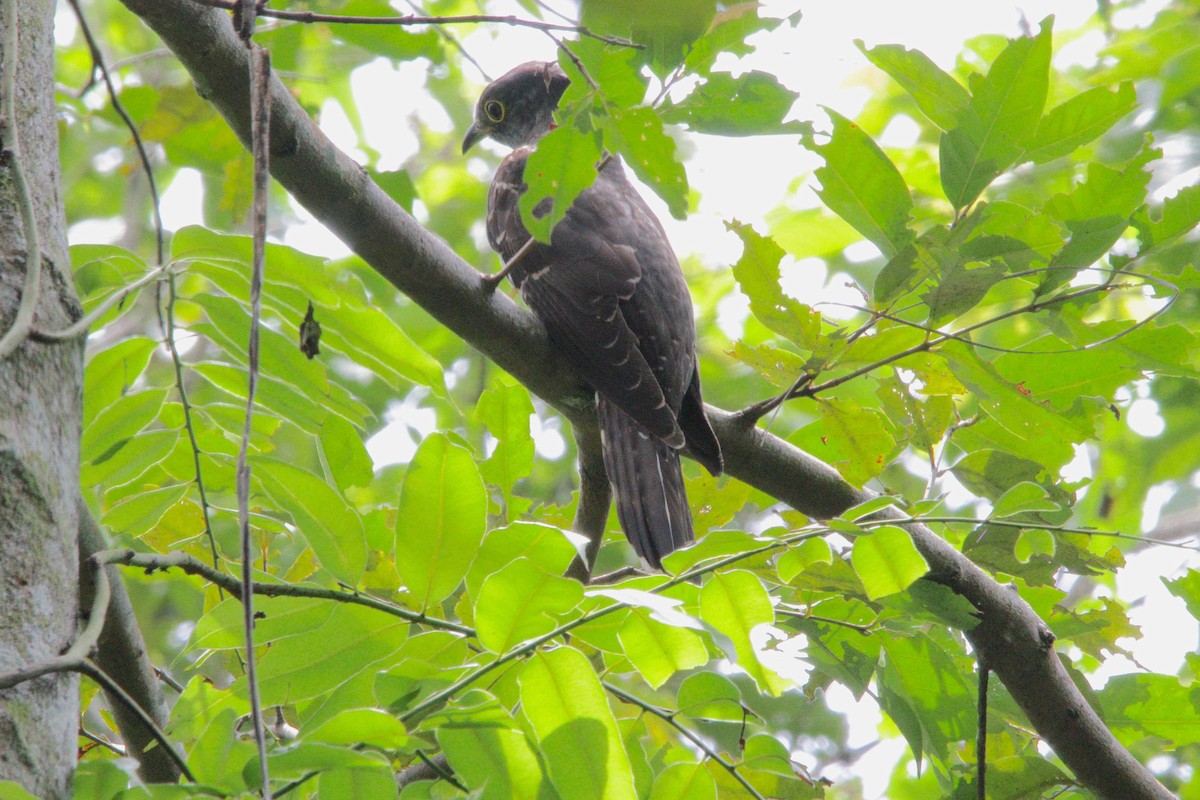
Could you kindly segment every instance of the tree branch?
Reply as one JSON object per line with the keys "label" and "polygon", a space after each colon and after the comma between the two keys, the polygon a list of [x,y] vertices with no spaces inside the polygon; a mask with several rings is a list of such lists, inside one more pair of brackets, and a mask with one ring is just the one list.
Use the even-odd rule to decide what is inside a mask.
{"label": "tree branch", "polygon": [[[267,8],[264,4],[256,9],[256,16],[305,23],[407,26],[443,26],[459,24],[480,24],[489,23],[528,28],[545,32],[559,31],[597,40],[610,45],[640,49],[645,46],[623,38],[598,34],[581,25],[557,23],[524,19],[511,15],[485,15],[429,16],[415,15],[393,16],[321,14],[308,11],[292,11]],[[233,11],[237,8],[238,0],[192,0],[201,5]]]}
{"label": "tree branch", "polygon": [[[361,605],[398,617],[412,623],[471,636],[475,635],[474,629],[459,623],[430,617],[370,596],[338,590],[284,583],[271,583],[255,582],[252,587],[253,594],[271,597],[302,597]],[[242,595],[242,583],[237,578],[215,569],[183,552],[175,551],[165,554],[141,553],[125,548],[104,551],[97,556],[105,563],[139,567],[151,572],[176,568],[186,573],[203,577],[239,599]]]}
{"label": "tree branch", "polygon": [[[391,201],[353,160],[332,146],[278,79],[272,85],[272,174],[293,196],[372,267],[448,327],[562,412],[579,432],[595,425],[593,396],[563,358],[552,350],[541,323],[502,294],[487,291],[479,273]],[[1116,740],[1077,690],[1053,649],[1053,634],[1016,592],[1004,588],[927,527],[909,525],[915,543],[931,566],[930,577],[973,602],[982,622],[966,635],[978,654],[999,677],[1044,738],[1083,783],[1103,797],[1124,800],[1172,797]],[[211,101],[245,144],[249,142],[248,79],[238,40],[226,16],[184,0],[121,0],[161,36],[192,75],[199,93]],[[728,472],[812,517],[829,519],[872,495],[847,484],[833,469],[760,429],[738,424],[733,414],[713,408],[708,409],[724,452]]]}
{"label": "tree branch", "polygon": [[[105,565],[111,597],[94,659],[98,667],[111,677],[160,729],[166,726],[168,714],[165,702],[127,593],[115,566]],[[148,783],[175,783],[182,773],[165,748],[151,746],[156,740],[154,733],[127,705],[110,696],[109,704],[128,753],[139,760],[139,776]],[[85,567],[86,560],[107,548],[105,537],[81,497],[77,502],[79,518],[79,546],[81,583],[80,602],[82,608],[90,608],[93,600],[95,578]]]}

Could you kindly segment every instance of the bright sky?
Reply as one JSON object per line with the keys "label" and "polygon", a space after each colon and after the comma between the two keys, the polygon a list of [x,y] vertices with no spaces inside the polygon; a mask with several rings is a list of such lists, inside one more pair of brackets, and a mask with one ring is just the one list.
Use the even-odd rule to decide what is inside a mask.
{"label": "bright sky", "polygon": [[[766,0],[766,14],[783,17],[801,8],[804,16],[797,27],[759,36],[757,52],[741,61],[721,64],[735,71],[758,68],[772,73],[801,96],[792,116],[824,124],[823,105],[852,118],[860,110],[874,81],[884,80],[854,46],[853,39],[863,39],[868,46],[893,42],[923,51],[945,69],[952,67],[963,41],[983,32],[1017,36],[1054,13],[1056,38],[1083,25],[1096,8],[1096,0],[1025,0],[1019,3],[942,0],[777,0]],[[760,137],[754,141],[688,135],[694,154],[687,164],[689,180],[701,195],[699,210],[683,222],[674,221],[652,193],[643,192],[663,221],[681,258],[698,252],[709,265],[731,264],[741,252],[736,237],[726,232],[722,221],[735,218],[762,226],[764,214],[784,203],[814,205],[816,196],[806,189],[789,198],[791,183],[816,167],[813,157],[797,145],[795,137]],[[381,60],[357,70],[352,79],[369,145],[381,154],[381,169],[398,169],[417,149],[411,121],[405,116],[415,102],[419,125],[449,133],[450,119],[423,91],[426,65],[412,62],[397,68]],[[1130,612],[1146,637],[1131,647],[1146,668],[1174,674],[1186,653],[1197,649],[1197,627],[1178,600],[1168,595],[1159,578],[1181,575],[1187,559],[1183,551],[1157,547],[1135,557],[1118,576],[1118,591],[1127,599],[1144,593],[1145,603]],[[493,78],[525,60],[555,58],[554,45],[545,35],[525,29],[504,28],[477,32],[463,38],[463,45]],[[835,781],[855,775],[863,781],[865,798],[882,797],[890,772],[906,745],[893,739],[867,752],[854,766],[825,775]],[[202,187],[198,175],[185,169],[165,192],[163,214],[169,229],[202,223]],[[850,715],[852,747],[877,740],[880,712],[870,702],[856,703],[847,691],[835,688],[826,698],[831,707]],[[285,242],[312,253],[341,256],[346,248],[297,208],[305,222],[288,230]],[[406,460],[414,444],[405,425],[395,425],[371,443],[378,461]],[[809,298],[828,294],[823,266],[805,264],[789,271],[788,291]],[[364,160],[356,148],[356,137],[341,109],[331,103],[322,110],[320,126],[342,148]],[[1092,63],[1103,40],[1097,31],[1069,42],[1056,53],[1056,66]],[[71,228],[72,242],[115,240],[120,227],[90,225]],[[1116,12],[1120,26],[1135,26],[1148,22],[1164,1],[1156,0],[1141,8]],[[885,132],[884,144],[902,146],[911,142],[916,129],[897,124]],[[1102,671],[1105,676],[1139,669],[1135,664],[1114,657]],[[415,419],[411,399],[395,414],[418,428],[433,421]],[[543,451],[561,448],[561,436],[550,429],[538,446]],[[1162,493],[1147,506],[1147,522],[1151,524],[1167,495]],[[1140,423],[1152,429],[1157,413],[1150,400]],[[728,311],[734,319],[745,313],[743,301],[732,297]],[[485,161],[476,158],[471,169],[483,180],[490,178]],[[510,9],[488,9],[497,13],[525,13],[514,0]],[[379,101],[388,97],[404,97],[405,103]],[[401,13],[411,10],[397,0]],[[486,78],[474,75],[482,88]],[[865,244],[864,257],[874,254]],[[571,8],[558,0],[552,6]]]}

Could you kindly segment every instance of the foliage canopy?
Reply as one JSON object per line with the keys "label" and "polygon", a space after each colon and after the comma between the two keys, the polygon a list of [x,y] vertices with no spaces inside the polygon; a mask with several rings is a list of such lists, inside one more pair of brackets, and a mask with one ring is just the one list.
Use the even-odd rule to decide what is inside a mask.
{"label": "foliage canopy", "polygon": [[[798,394],[769,419],[771,431],[889,498],[824,522],[808,519],[746,483],[688,472],[700,543],[667,559],[669,573],[587,587],[562,576],[574,555],[572,441],[556,452],[559,421],[543,402],[474,352],[355,257],[329,260],[277,242],[268,246],[258,393],[250,442],[257,580],[344,589],[390,603],[399,613],[316,598],[259,598],[255,638],[263,703],[277,720],[268,772],[295,797],[662,798],[857,797],[847,720],[822,700],[835,689],[876,702],[909,750],[890,778],[888,798],[974,797],[976,665],[961,633],[976,622],[968,602],[921,578],[929,568],[903,527],[870,517],[885,504],[934,525],[949,543],[1031,603],[1057,636],[1057,651],[1081,682],[1130,648],[1129,596],[1071,591],[1085,581],[1109,589],[1142,535],[1146,498],[1166,487],[1168,512],[1197,506],[1200,188],[1174,155],[1200,147],[1200,21],[1194,1],[1171,2],[1141,31],[1099,17],[1087,25],[1107,42],[1095,64],[1056,69],[1053,19],[1014,39],[986,35],[967,42],[952,70],[901,44],[860,45],[872,97],[854,116],[829,108],[826,121],[795,121],[788,75],[730,68],[760,40],[806,22],[761,16],[756,5],[672,2],[650,20],[642,2],[583,3],[583,24],[645,44],[640,50],[579,38],[559,60],[573,79],[555,130],[531,159],[530,207],[546,195],[562,210],[592,178],[577,166],[617,152],[672,216],[684,218],[699,202],[686,177],[693,134],[736,137],[787,136],[820,164],[764,223],[725,222],[742,251],[732,263],[685,259],[696,304],[706,398],[736,409],[793,388]],[[83,5],[116,68],[120,100],[151,150],[160,187],[193,170],[203,184],[204,222],[171,232],[163,280],[112,308],[92,330],[86,374],[81,478],[88,504],[119,545],[159,554],[177,550],[230,569],[239,552],[233,481],[247,388],[249,155],[172,58],[112,0]],[[285,82],[313,113],[346,115],[369,175],[471,264],[495,264],[478,234],[487,192],[479,168],[454,156],[479,86],[445,29],[268,22],[256,36]],[[128,573],[155,658],[184,681],[168,729],[204,788],[139,787],[137,796],[235,795],[256,786],[257,755],[238,724],[248,710],[239,603],[198,578]],[[118,242],[74,245],[75,280],[89,310],[156,268],[147,192],[128,133],[92,76],[92,60],[79,34],[58,51],[63,175],[69,221],[124,220]],[[1175,675],[1124,673],[1087,692],[1115,734],[1173,790],[1198,798],[1195,656]],[[427,98],[452,124],[416,127],[414,153],[401,169],[383,168],[366,138],[352,75],[378,60],[424,69]],[[1090,797],[1040,745],[1018,705],[994,682],[987,738],[993,797]],[[128,764],[89,744],[76,781],[79,797],[124,797]],[[817,266],[862,296],[849,310],[789,292],[789,278]],[[402,461],[375,469],[366,442],[387,425],[406,444]],[[440,752],[456,776],[395,785],[394,773]],[[322,327],[320,356],[308,360],[295,345],[309,303]],[[314,11],[392,17],[383,0],[329,1]],[[1166,581],[1194,617],[1200,615],[1200,571]],[[631,562],[613,517],[597,573]],[[298,218],[277,186],[273,211],[278,242]],[[908,146],[880,146],[897,120],[918,131]],[[1150,407],[1164,432],[1139,434],[1128,419]],[[741,293],[749,310],[728,323],[725,300]],[[461,2],[434,0],[428,13],[464,13]],[[179,359],[162,346],[165,323]]]}

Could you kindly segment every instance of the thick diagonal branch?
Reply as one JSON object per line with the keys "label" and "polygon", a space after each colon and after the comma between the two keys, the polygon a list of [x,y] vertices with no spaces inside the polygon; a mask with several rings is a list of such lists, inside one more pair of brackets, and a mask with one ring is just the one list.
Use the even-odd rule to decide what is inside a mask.
{"label": "thick diagonal branch", "polygon": [[[582,432],[595,428],[593,395],[549,344],[541,323],[502,294],[487,291],[480,274],[390,200],[355,162],[332,145],[278,80],[272,86],[272,174],[300,203],[397,288],[559,410]],[[1145,768],[1120,746],[1073,684],[1054,651],[1047,627],[1017,594],[1002,587],[951,546],[923,526],[911,526],[914,541],[932,567],[930,578],[965,596],[979,610],[983,623],[967,634],[977,652],[1010,691],[1039,732],[1083,783],[1104,798],[1127,800],[1172,797]],[[121,0],[159,34],[192,75],[200,94],[213,103],[244,143],[249,141],[248,78],[238,42],[227,16],[184,0]],[[846,484],[832,469],[776,437],[738,421],[728,412],[709,408],[731,474],[811,516],[829,518],[866,499],[867,494]]]}

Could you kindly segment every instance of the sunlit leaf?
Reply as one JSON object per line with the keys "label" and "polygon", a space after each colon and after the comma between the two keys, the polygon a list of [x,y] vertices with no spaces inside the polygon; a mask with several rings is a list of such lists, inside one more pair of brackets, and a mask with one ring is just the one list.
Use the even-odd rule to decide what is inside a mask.
{"label": "sunlit leaf", "polygon": [[860,127],[834,111],[826,109],[834,125],[829,143],[818,145],[812,137],[806,137],[805,146],[822,157],[826,164],[816,170],[815,175],[822,184],[818,193],[825,205],[877,246],[886,258],[891,258],[913,240],[913,234],[907,227],[914,203],[904,180],[892,162]]}
{"label": "sunlit leaf", "polygon": [[941,178],[945,194],[955,208],[960,209],[970,205],[992,181],[1015,163],[1035,130],[1046,100],[1051,49],[1051,18],[1043,21],[1039,35],[1012,40],[991,66],[986,78],[973,74],[970,84],[971,100],[958,115],[957,125],[942,136],[940,146]]}
{"label": "sunlit leaf", "polygon": [[473,458],[466,449],[451,442],[446,436],[439,434],[425,439],[413,457],[402,486],[396,526],[395,553],[397,570],[419,604],[424,608],[445,598],[459,585],[480,546],[485,530],[487,501],[485,490]]}
{"label": "sunlit leaf", "polygon": [[715,575],[703,586],[700,596],[700,611],[703,619],[731,640],[736,651],[737,664],[751,676],[762,690],[777,696],[790,686],[790,682],[762,664],[751,640],[751,631],[759,625],[771,625],[774,621],[774,614],[767,591],[755,575],[746,571],[736,570]]}
{"label": "sunlit leaf", "polygon": [[522,669],[519,680],[522,711],[529,722],[555,788],[564,800],[579,798],[602,798],[606,800],[632,800],[636,797],[630,763],[605,693],[595,672],[584,655],[572,647],[564,646],[533,655]]}
{"label": "sunlit leaf", "polygon": [[494,652],[502,654],[521,642],[549,632],[557,625],[557,618],[577,605],[583,595],[582,586],[576,581],[547,573],[529,559],[519,557],[483,581],[475,608],[476,625],[480,643]]}
{"label": "sunlit leaf", "polygon": [[255,459],[255,475],[269,493],[292,518],[300,533],[313,549],[321,566],[348,585],[356,586],[366,566],[366,545],[361,520],[340,493],[322,479],[293,465],[273,459]]}
{"label": "sunlit leaf", "polygon": [[855,571],[861,579],[869,598],[876,599],[906,589],[911,583],[929,572],[929,565],[915,547],[909,534],[901,528],[893,526],[885,526],[875,529],[872,533],[856,538],[853,547],[851,559]]}
{"label": "sunlit leaf", "polygon": [[940,69],[928,56],[917,50],[911,50],[899,45],[881,45],[871,48],[866,48],[861,40],[855,40],[855,44],[872,63],[886,72],[911,95],[923,113],[943,131],[949,131],[957,125],[960,114],[970,100],[969,94],[955,79]]}

